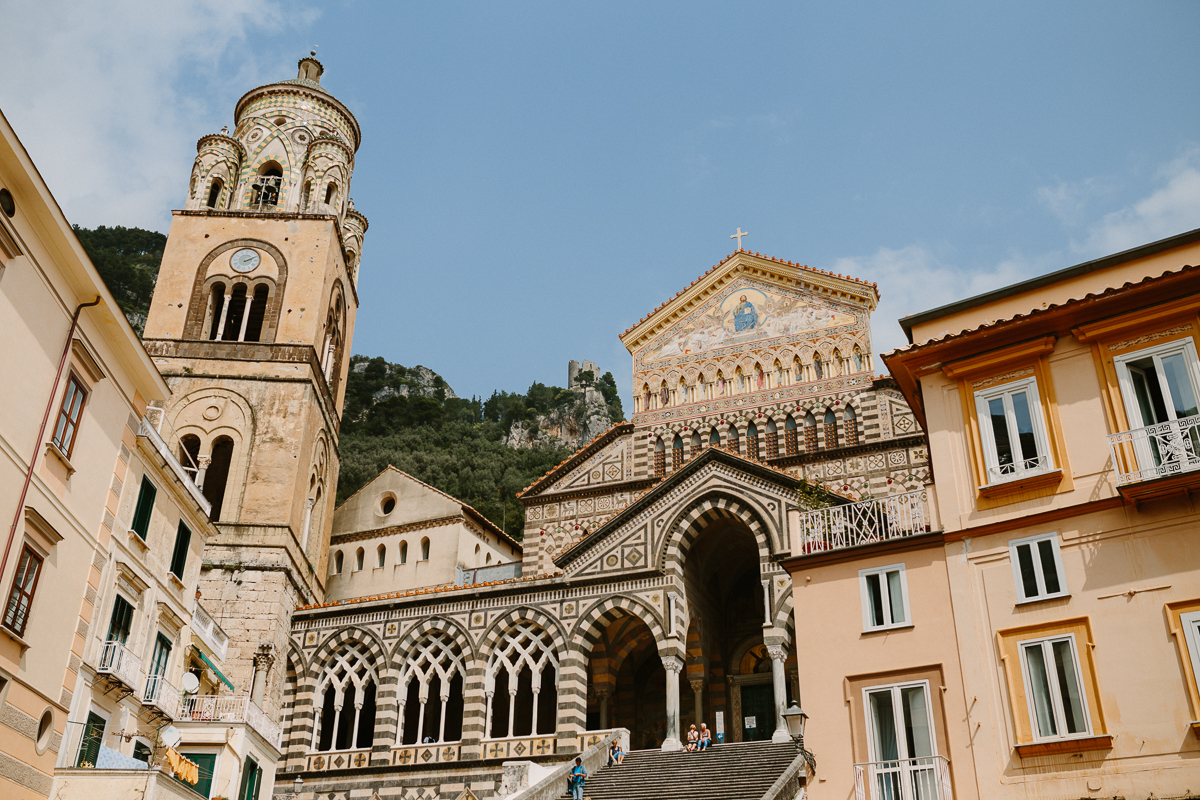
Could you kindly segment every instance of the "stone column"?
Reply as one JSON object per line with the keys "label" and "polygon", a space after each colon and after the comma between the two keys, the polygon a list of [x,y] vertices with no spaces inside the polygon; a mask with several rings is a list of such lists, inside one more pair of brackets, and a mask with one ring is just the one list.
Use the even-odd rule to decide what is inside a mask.
{"label": "stone column", "polygon": [[784,665],[787,657],[787,648],[782,645],[767,645],[767,650],[772,663],[773,688],[775,707],[776,728],[772,736],[772,741],[777,743],[791,741],[791,737],[784,719],[782,713],[786,706],[786,681]]}
{"label": "stone column", "polygon": [[680,708],[679,677],[684,665],[683,659],[675,655],[662,655],[662,660],[666,675],[666,704],[667,734],[661,748],[664,751],[674,751],[683,749],[680,739],[680,723],[679,714]]}
{"label": "stone column", "polygon": [[692,679],[690,682],[694,697],[694,722],[698,726],[705,721],[703,710],[703,693],[705,685],[704,678]]}
{"label": "stone column", "polygon": [[274,661],[273,644],[264,642],[258,648],[253,657],[254,669],[254,675],[250,700],[261,709],[263,708],[263,701],[267,684],[268,673]]}
{"label": "stone column", "polygon": [[197,473],[194,482],[197,488],[202,489],[207,470],[210,465],[212,460],[211,455],[199,455],[197,458]]}
{"label": "stone column", "polygon": [[596,694],[598,699],[600,722],[600,727],[603,731],[609,728],[609,710],[608,703],[610,692],[606,689],[597,689]]}

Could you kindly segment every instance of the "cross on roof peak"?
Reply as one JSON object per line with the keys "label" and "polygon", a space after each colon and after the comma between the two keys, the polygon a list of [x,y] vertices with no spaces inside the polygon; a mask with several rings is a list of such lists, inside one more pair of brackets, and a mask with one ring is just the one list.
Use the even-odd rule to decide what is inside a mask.
{"label": "cross on roof peak", "polygon": [[739,225],[736,233],[729,236],[729,238],[733,239],[737,238],[737,249],[740,250],[742,249],[742,245],[741,241],[742,237],[747,236],[749,232],[742,232]]}

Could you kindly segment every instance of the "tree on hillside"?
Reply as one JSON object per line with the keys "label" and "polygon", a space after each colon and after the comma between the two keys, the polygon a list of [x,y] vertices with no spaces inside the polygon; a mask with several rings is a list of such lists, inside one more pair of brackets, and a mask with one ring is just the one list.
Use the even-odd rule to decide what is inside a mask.
{"label": "tree on hillside", "polygon": [[167,239],[164,234],[139,228],[111,227],[102,226],[91,230],[73,225],[74,232],[132,326],[141,337]]}

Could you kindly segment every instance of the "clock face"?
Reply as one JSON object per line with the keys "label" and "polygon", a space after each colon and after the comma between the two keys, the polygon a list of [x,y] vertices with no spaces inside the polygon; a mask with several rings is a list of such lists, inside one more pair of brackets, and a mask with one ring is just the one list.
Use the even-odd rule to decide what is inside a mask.
{"label": "clock face", "polygon": [[233,269],[239,272],[249,272],[256,268],[260,261],[260,257],[258,253],[251,249],[241,249],[234,254],[231,258],[231,265]]}

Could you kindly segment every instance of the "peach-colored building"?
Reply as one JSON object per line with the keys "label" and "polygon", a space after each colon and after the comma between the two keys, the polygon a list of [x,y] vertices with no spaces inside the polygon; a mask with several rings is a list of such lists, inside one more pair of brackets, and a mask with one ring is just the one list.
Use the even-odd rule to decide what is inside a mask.
{"label": "peach-colored building", "polygon": [[902,319],[912,344],[883,357],[928,434],[936,488],[803,514],[793,532],[795,557],[784,563],[793,576],[799,642],[821,642],[798,652],[808,746],[820,767],[808,790],[812,798],[1181,797],[1200,787],[1200,555],[1192,495],[1200,485],[1200,369],[1195,338],[1200,330],[1200,235],[1200,229]]}

